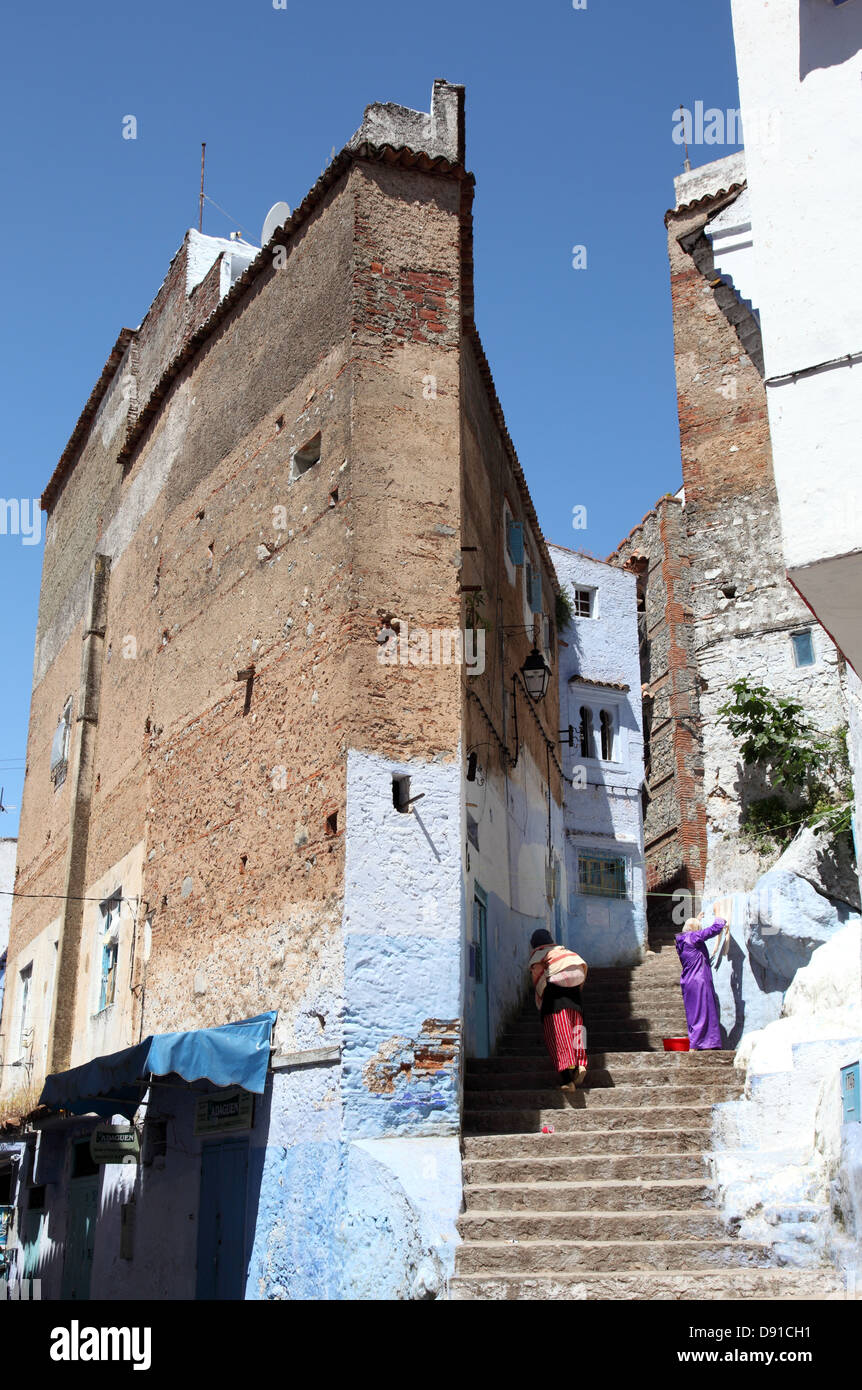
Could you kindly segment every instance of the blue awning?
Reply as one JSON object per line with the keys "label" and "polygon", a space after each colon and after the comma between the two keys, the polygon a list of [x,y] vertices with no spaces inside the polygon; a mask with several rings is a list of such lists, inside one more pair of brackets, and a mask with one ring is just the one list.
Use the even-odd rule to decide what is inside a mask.
{"label": "blue awning", "polygon": [[134,1046],[47,1077],[40,1098],[40,1104],[78,1114],[96,1113],[108,1119],[114,1112],[131,1117],[140,1100],[141,1090],[149,1078],[175,1074],[187,1081],[207,1080],[220,1088],[236,1085],[256,1094],[263,1094],[271,1047],[271,1033],[277,1016],[274,1010],[253,1018],[215,1028],[149,1036]]}

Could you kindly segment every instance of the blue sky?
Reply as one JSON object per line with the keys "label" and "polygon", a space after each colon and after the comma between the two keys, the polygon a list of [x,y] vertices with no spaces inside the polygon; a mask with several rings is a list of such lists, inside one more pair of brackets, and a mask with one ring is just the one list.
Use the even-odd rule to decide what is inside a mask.
{"label": "blue sky", "polygon": [[[99,0],[74,5],[46,0],[7,8],[3,24],[7,60],[2,94],[6,253],[2,342],[3,440],[0,494],[4,499],[40,496],[120,328],[140,323],[188,226],[196,225],[201,140],[207,140],[207,191],[231,216],[206,208],[204,231],[222,235],[241,226],[256,243],[267,208],[281,198],[294,207],[359,124],[366,103],[389,100],[427,111],[435,76],[467,87],[467,164],[477,177],[475,216],[476,316],[510,429],[548,538],[604,557],[661,494],[681,484],[664,219],[683,154],[672,138],[674,108],[699,101],[724,110],[738,105],[729,0],[591,0],[577,11],[570,0],[439,0],[433,5],[381,0],[368,9],[340,0],[241,1],[153,0],[134,6]],[[6,805],[20,806],[42,547],[0,534],[5,676],[0,701],[0,775]],[[693,149],[694,165],[728,154],[734,146]],[[572,531],[572,507],[586,505],[588,529]],[[0,834],[16,834],[17,811],[0,817]],[[587,269],[571,267],[575,245],[587,247]],[[137,117],[137,139],[122,138],[125,116]]]}

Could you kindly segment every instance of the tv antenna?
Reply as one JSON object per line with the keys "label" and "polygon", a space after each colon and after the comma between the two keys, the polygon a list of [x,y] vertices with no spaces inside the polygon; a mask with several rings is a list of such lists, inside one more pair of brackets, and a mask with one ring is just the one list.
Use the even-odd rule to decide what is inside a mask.
{"label": "tv antenna", "polygon": [[202,142],[201,147],[201,172],[200,185],[199,208],[199,223],[198,230],[202,233],[202,223],[204,199],[205,199],[204,188],[205,156],[206,142]]}
{"label": "tv antenna", "polygon": [[682,123],[684,150],[685,154],[684,169],[686,172],[690,172],[691,166],[686,138],[686,113],[682,102],[679,107],[682,118]]}

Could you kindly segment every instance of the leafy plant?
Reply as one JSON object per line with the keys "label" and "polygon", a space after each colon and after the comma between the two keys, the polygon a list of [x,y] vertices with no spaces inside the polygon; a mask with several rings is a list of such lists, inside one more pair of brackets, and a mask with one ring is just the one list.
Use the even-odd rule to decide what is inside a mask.
{"label": "leafy plant", "polygon": [[799,827],[799,810],[791,808],[781,796],[773,795],[751,803],[744,809],[740,828],[745,838],[761,853],[768,853],[776,842],[783,847],[792,839]]}
{"label": "leafy plant", "polygon": [[467,594],[465,604],[465,624],[467,628],[475,631],[481,629],[487,632],[491,631],[491,623],[481,615],[486,601],[486,596],[483,590],[478,590]]}
{"label": "leafy plant", "polygon": [[557,630],[561,632],[574,620],[574,611],[570,595],[567,589],[562,588],[555,594],[555,619]]}
{"label": "leafy plant", "polygon": [[[734,697],[719,708],[718,717],[740,741],[740,755],[744,764],[768,769],[769,780],[776,792],[749,805],[742,818],[742,831],[761,848],[766,848],[767,837],[786,844],[802,823],[831,837],[850,831],[853,792],[847,745],[847,728],[839,728],[824,736],[809,721],[800,702],[772,695],[768,688],[742,678],[730,684]],[[792,806],[786,798],[790,792],[795,797]]]}
{"label": "leafy plant", "polygon": [[776,786],[794,790],[807,785],[816,778],[824,760],[826,745],[805,715],[804,708],[799,702],[781,697],[773,699],[767,686],[749,684],[748,678],[741,678],[730,685],[735,698],[718,709],[719,721],[727,725],[734,737],[741,739],[740,754],[745,765],[768,765],[771,769],[771,781]]}

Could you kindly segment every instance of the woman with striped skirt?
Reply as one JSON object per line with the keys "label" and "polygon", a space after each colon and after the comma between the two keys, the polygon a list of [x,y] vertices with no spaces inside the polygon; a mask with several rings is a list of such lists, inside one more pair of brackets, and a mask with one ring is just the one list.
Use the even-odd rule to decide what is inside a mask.
{"label": "woman with striped skirt", "polygon": [[583,1083],[587,1070],[586,1035],[582,1014],[581,987],[586,979],[588,967],[578,954],[555,944],[548,930],[540,929],[533,933],[530,943],[532,950],[529,964],[537,1008],[542,1019],[545,1043],[563,1089],[571,1090]]}

